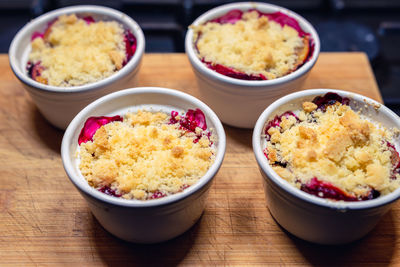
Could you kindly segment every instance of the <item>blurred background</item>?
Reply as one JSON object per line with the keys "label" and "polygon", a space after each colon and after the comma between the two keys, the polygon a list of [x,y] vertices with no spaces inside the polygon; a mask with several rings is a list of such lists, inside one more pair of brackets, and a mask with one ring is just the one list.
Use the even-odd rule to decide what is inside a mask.
{"label": "blurred background", "polygon": [[[270,1],[260,1],[279,5],[290,9],[300,14],[312,23],[319,33],[321,40],[322,51],[362,51],[367,54],[372,66],[385,103],[400,115],[400,0],[272,0]],[[7,53],[11,40],[18,30],[30,20],[50,10],[62,7],[79,4],[93,4],[107,6],[120,10],[129,15],[138,22],[144,31],[146,40],[146,52],[157,53],[184,52],[184,38],[187,26],[196,18],[205,11],[219,5],[237,1],[209,0],[94,0],[90,1],[76,0],[0,0],[0,53]]]}

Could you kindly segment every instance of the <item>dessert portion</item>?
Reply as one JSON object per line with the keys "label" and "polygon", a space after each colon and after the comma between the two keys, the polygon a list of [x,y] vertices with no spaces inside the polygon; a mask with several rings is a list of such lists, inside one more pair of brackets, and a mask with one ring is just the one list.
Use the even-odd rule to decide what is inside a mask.
{"label": "dessert portion", "polygon": [[234,78],[246,80],[265,80],[278,78],[286,75],[294,71],[304,64],[312,54],[313,43],[309,34],[303,31],[296,20],[281,12],[277,12],[268,14],[253,9],[245,12],[238,10],[233,10],[221,17],[206,22],[200,25],[190,27],[194,32],[194,46],[198,56],[207,67],[221,74]]}
{"label": "dessert portion", "polygon": [[125,116],[103,117],[92,117],[87,120],[79,136],[79,168],[89,185],[106,194],[127,199],[147,200],[160,198],[180,192],[194,184],[206,173],[214,161],[216,150],[214,145],[212,132],[208,130],[204,114],[200,109],[193,110],[189,109],[185,114],[173,110],[169,116],[167,113],[142,110],[125,114]]}
{"label": "dessert portion", "polygon": [[54,86],[63,87],[79,86],[101,80],[110,76],[127,64],[136,51],[136,39],[130,31],[123,28],[123,26],[115,21],[95,21],[91,16],[81,18],[73,14],[70,15],[61,15],[55,20],[49,23],[44,33],[36,32],[32,35],[31,46],[27,67],[28,75],[37,82]]}
{"label": "dessert portion", "polygon": [[394,138],[399,132],[395,129],[388,129],[376,122],[372,122],[348,105],[350,100],[333,93],[327,93],[326,95],[318,97],[311,101],[302,103],[302,110],[296,112],[288,111],[268,122],[265,127],[265,138],[264,153],[274,171],[281,177],[299,189],[315,196],[332,200],[355,201],[374,199],[382,195],[388,194],[400,186],[400,157],[394,145]]}

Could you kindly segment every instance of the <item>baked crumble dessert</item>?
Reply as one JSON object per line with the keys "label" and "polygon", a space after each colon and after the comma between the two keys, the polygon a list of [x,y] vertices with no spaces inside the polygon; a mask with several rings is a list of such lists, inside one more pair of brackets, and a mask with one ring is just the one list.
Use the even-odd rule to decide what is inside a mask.
{"label": "baked crumble dessert", "polygon": [[194,46],[198,56],[207,67],[221,74],[234,78],[248,80],[263,80],[279,78],[294,71],[304,64],[312,54],[313,42],[309,34],[303,31],[296,20],[281,12],[269,13],[263,13],[254,9],[245,12],[238,10],[233,10],[222,16],[200,25],[190,27],[194,32]]}
{"label": "baked crumble dessert", "polygon": [[146,200],[159,198],[180,192],[194,184],[204,175],[213,163],[216,150],[213,144],[213,136],[207,128],[205,117],[202,111],[198,109],[194,110],[189,109],[186,113],[179,114],[176,110],[169,115],[163,112],[155,112],[140,110],[136,112],[128,113],[123,117],[119,116],[109,117],[92,117],[87,120],[79,136],[79,168],[82,174],[91,186],[104,193],[113,196],[128,199]]}
{"label": "baked crumble dessert", "polygon": [[350,100],[333,93],[328,93],[324,96],[316,97],[313,101],[302,103],[302,110],[297,112],[288,111],[268,122],[265,127],[265,138],[264,153],[274,171],[281,177],[299,189],[315,196],[332,200],[357,201],[373,199],[391,192],[398,188],[400,184],[400,157],[394,145],[394,138],[398,134],[398,130],[386,128],[376,122],[372,122],[349,106]]}
{"label": "baked crumble dessert", "polygon": [[36,32],[32,35],[31,46],[27,67],[28,75],[34,80],[44,84],[61,87],[65,87],[78,86],[98,81],[110,76],[122,68],[131,58],[134,54],[136,49],[136,39],[130,31],[123,28],[123,26],[115,21],[95,21],[91,16],[81,18],[72,13],[71,15],[61,15],[55,20],[49,23],[44,33]]}

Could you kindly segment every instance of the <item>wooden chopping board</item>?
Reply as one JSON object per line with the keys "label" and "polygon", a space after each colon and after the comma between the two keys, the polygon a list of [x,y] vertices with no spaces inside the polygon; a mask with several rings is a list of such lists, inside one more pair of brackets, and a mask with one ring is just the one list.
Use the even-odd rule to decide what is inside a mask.
{"label": "wooden chopping board", "polygon": [[[100,265],[239,265],[293,266],[298,265],[330,265],[371,266],[400,264],[399,242],[400,238],[400,202],[391,210],[368,236],[354,243],[342,246],[319,246],[301,240],[287,233],[276,224],[267,209],[260,174],[252,152],[251,141],[252,131],[225,126],[227,137],[227,151],[223,165],[212,186],[205,211],[198,223],[183,235],[173,240],[158,245],[140,245],[127,243],[112,236],[102,228],[90,212],[85,202],[64,173],[59,152],[63,132],[54,128],[45,121],[10,69],[7,55],[0,55],[0,257],[0,266],[61,265],[81,266]],[[332,88],[356,92],[381,101],[381,96],[366,56],[361,53],[322,53],[303,88]],[[197,86],[189,62],[184,54],[145,54],[139,76],[139,86],[157,86],[177,89],[199,97]]]}

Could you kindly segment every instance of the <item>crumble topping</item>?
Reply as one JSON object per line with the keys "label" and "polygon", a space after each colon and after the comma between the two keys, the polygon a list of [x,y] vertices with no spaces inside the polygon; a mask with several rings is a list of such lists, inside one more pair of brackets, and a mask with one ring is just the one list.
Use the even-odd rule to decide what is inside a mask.
{"label": "crumble topping", "polygon": [[332,101],[327,104],[318,105],[312,102],[306,102],[302,104],[303,109],[296,115],[291,112],[287,112],[267,124],[266,129],[266,143],[264,152],[275,172],[281,177],[301,190],[318,196],[332,199],[353,201],[370,199],[390,193],[400,186],[399,155],[392,143],[396,130],[387,129],[376,123],[372,123],[348,106],[337,101]]}
{"label": "crumble topping", "polygon": [[49,85],[66,87],[67,86],[77,86],[95,82],[103,79],[111,75],[122,68],[126,55],[126,50],[124,40],[124,27],[115,21],[100,21],[96,22],[92,19],[90,21],[79,18],[74,14],[59,16],[48,28],[42,36],[34,36],[31,45],[32,49],[29,55],[29,61],[33,65],[40,65],[42,69],[38,75],[38,81]]}
{"label": "crumble topping", "polygon": [[262,76],[265,79],[274,79],[285,75],[293,71],[305,61],[309,53],[309,39],[307,35],[299,34],[298,30],[288,25],[283,25],[271,19],[264,14],[254,10],[243,13],[241,19],[233,23],[222,23],[211,21],[201,25],[195,26],[190,26],[194,32],[194,39],[195,45],[198,51],[198,55],[203,61],[212,65],[219,64],[250,75]]}
{"label": "crumble topping", "polygon": [[[202,123],[198,123],[193,132],[186,128],[182,118],[175,112],[170,116],[162,112],[151,112],[142,110],[134,113],[127,113],[122,121],[118,121],[117,118],[109,118],[109,122],[97,129],[91,141],[81,143],[79,152],[80,162],[79,168],[89,184],[100,191],[116,196],[120,196],[126,199],[135,199],[144,200],[167,196],[181,191],[197,182],[207,171],[214,162],[215,148],[212,141],[213,137]],[[195,116],[200,116],[195,110]],[[191,125],[195,125],[192,120]]]}

